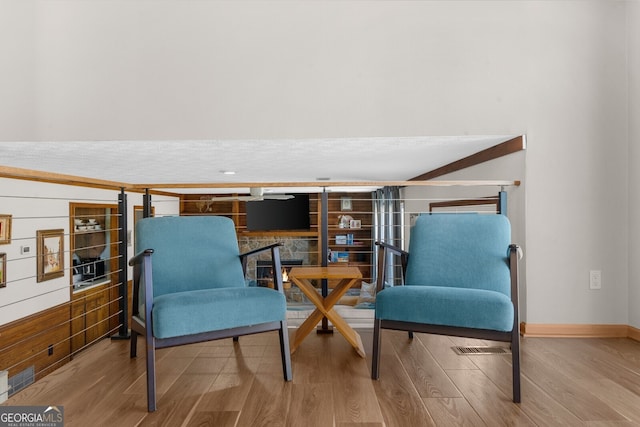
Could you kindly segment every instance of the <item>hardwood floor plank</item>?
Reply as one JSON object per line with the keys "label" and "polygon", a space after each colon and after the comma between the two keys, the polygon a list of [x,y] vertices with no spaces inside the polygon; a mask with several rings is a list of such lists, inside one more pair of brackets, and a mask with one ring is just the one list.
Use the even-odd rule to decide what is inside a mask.
{"label": "hardwood floor plank", "polygon": [[226,360],[224,358],[206,357],[202,357],[198,356],[187,367],[184,372],[186,374],[193,374],[212,375],[220,373],[226,364]]}
{"label": "hardwood floor plank", "polygon": [[[174,383],[182,374],[192,361],[192,357],[173,357],[169,354],[165,354],[164,357],[157,359],[156,366],[156,392],[159,399]],[[145,369],[131,385],[122,392],[128,394],[142,395],[146,396],[146,366]],[[139,355],[137,359],[144,361]]]}
{"label": "hardwood floor plank", "polygon": [[[548,395],[542,388],[537,385],[525,374],[527,366],[521,366],[521,387],[522,401],[519,405],[520,409],[530,417],[539,426],[576,426],[583,425],[584,422]],[[512,397],[512,382],[510,356],[502,355],[479,355],[469,357],[474,363],[502,392],[507,397]],[[525,360],[522,365],[527,365]]]}
{"label": "hardwood floor plank", "polygon": [[197,411],[187,424],[188,427],[235,427],[239,413],[234,411],[212,412]]}
{"label": "hardwood floor plank", "polygon": [[325,352],[328,356],[329,364],[324,367],[323,376],[330,379],[333,389],[333,410],[336,423],[371,422],[375,423],[384,421],[371,379],[369,365],[366,359],[359,356],[351,345],[337,333],[325,342]]}
{"label": "hardwood floor plank", "polygon": [[316,383],[321,383],[331,381],[323,375],[328,362],[328,353],[326,350],[330,343],[329,341],[334,337],[324,334],[315,336],[314,339],[308,339],[300,345],[295,353],[291,357],[293,368],[293,384]]}
{"label": "hardwood floor plank", "polygon": [[424,398],[423,400],[436,425],[444,427],[464,427],[468,426],[477,427],[486,425],[479,416],[464,398]]}
{"label": "hardwood floor plank", "polygon": [[254,378],[253,374],[247,373],[220,373],[216,378],[211,386],[199,403],[196,409],[205,412],[215,411],[218,412],[240,412],[248,395],[252,385]]}
{"label": "hardwood floor plank", "polygon": [[331,335],[329,340],[324,341],[323,353],[325,354],[326,359],[329,363],[323,367],[325,374],[331,377],[333,382],[341,383],[345,382],[345,377],[349,377],[353,379],[370,379],[370,370],[366,358],[360,357],[353,347],[336,331],[332,337]]}
{"label": "hardwood floor plank", "polygon": [[389,335],[389,340],[393,345],[400,360],[417,390],[419,396],[423,398],[438,397],[461,397],[461,394],[443,370],[423,345],[419,339],[410,340],[405,334],[400,334],[394,333]]}
{"label": "hardwood floor plank", "polygon": [[[598,391],[593,380],[594,376],[601,377],[601,375],[589,369],[579,369],[574,365],[566,363],[569,358],[564,358],[564,364],[545,344],[546,339],[530,340],[523,348],[524,370],[527,377],[531,379],[553,399],[557,401],[584,422],[589,421],[621,421],[625,420],[624,416],[611,408],[596,395]],[[580,378],[591,378],[592,380],[586,383],[580,381]]]}
{"label": "hardwood floor plank", "polygon": [[[640,342],[630,348],[637,353],[629,353],[626,349],[628,340],[612,339],[591,340],[587,339],[558,339],[553,342],[558,357],[562,357],[566,354],[573,354],[572,360],[578,361],[594,371],[599,373],[604,377],[612,380],[635,394],[640,395]],[[620,348],[621,344],[625,349]]]}
{"label": "hardwood floor plank", "polygon": [[475,369],[475,365],[470,361],[468,356],[459,356],[450,348],[455,345],[451,338],[451,337],[439,335],[418,333],[414,335],[414,339],[420,340],[440,366],[444,369]]}
{"label": "hardwood floor plank", "polygon": [[[533,345],[539,345],[545,348],[544,352],[548,359],[548,363],[551,363],[568,375],[584,390],[588,390],[613,414],[613,418],[597,419],[593,421],[621,421],[627,418],[640,424],[640,395],[619,384],[621,380],[628,384],[632,384],[636,391],[640,385],[640,376],[627,370],[621,369],[618,364],[617,369],[601,359],[596,360],[591,356],[585,358],[586,353],[580,350],[575,351],[576,346],[580,346],[580,342],[569,343],[566,339],[559,339],[550,346],[544,346],[548,342],[543,340],[534,342]],[[570,359],[563,357],[563,351],[572,351],[573,348],[577,356]],[[621,416],[621,412],[625,414],[625,418]]]}
{"label": "hardwood floor plank", "polygon": [[535,426],[536,424],[520,409],[518,405],[513,403],[510,397],[505,396],[480,370],[453,370],[447,372],[456,385],[462,392],[468,402],[475,411],[488,426],[510,426],[514,425],[525,426]]}
{"label": "hardwood floor plank", "polygon": [[283,381],[280,375],[276,376],[267,374],[256,374],[244,404],[237,423],[237,427],[280,426],[284,426],[289,408],[291,396],[292,383]]}
{"label": "hardwood floor plank", "polygon": [[351,422],[347,422],[345,423],[335,423],[336,427],[384,427],[384,423],[372,422],[365,422],[361,423]]}
{"label": "hardwood floor plank", "polygon": [[140,426],[158,425],[170,427],[179,426],[189,422],[192,415],[205,392],[210,388],[215,378],[213,375],[189,374],[183,373],[175,382],[157,401],[157,410],[146,417],[141,422]]}
{"label": "hardwood floor plank", "polygon": [[302,425],[306,427],[317,427],[332,426],[334,422],[333,397],[332,385],[329,383],[305,383],[301,384],[293,384],[291,388],[291,401],[286,420],[286,426],[295,427]]}
{"label": "hardwood floor plank", "polygon": [[374,387],[369,379],[358,378],[339,383],[335,382],[332,384],[333,388],[333,410],[336,423],[349,423],[356,422],[360,423],[379,422],[383,422],[383,418]]}
{"label": "hardwood floor plank", "polygon": [[435,423],[417,392],[416,388],[403,367],[394,349],[390,336],[401,332],[384,330],[382,336],[380,370],[380,376],[377,381],[373,380],[373,384],[386,427],[425,426],[434,426]]}

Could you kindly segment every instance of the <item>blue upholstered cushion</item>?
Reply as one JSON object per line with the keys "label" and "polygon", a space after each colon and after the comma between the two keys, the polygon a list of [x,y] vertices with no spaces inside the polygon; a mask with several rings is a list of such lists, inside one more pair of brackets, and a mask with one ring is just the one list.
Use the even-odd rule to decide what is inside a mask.
{"label": "blue upholstered cushion", "polygon": [[161,295],[155,298],[152,313],[154,336],[158,338],[165,338],[195,334],[203,332],[246,326],[275,321],[283,321],[286,317],[286,299],[283,294],[268,288],[256,287],[241,288],[233,288],[201,290]]}
{"label": "blue upholstered cushion", "polygon": [[219,216],[194,216],[192,217],[166,217],[146,218],[136,222],[136,238],[135,243],[136,253],[146,249],[153,249],[153,274],[154,296],[183,291],[224,287],[245,287],[245,281],[239,257],[239,250],[233,220]]}
{"label": "blue upholstered cushion", "polygon": [[409,260],[405,285],[420,285],[471,288],[493,290],[510,297],[510,273],[508,263],[508,250],[511,242],[510,223],[506,216],[491,214],[435,214],[419,216],[410,233]]}
{"label": "blue upholstered cushion", "polygon": [[376,318],[390,320],[506,331],[512,331],[514,311],[510,296],[510,272],[508,262],[508,250],[511,238],[509,220],[503,215],[449,214],[420,215],[411,231],[408,263],[405,285],[385,289],[378,293],[376,300]]}
{"label": "blue upholstered cushion", "polygon": [[385,289],[377,294],[375,318],[381,319],[420,323],[494,330],[507,332],[512,330],[514,311],[510,298],[498,292],[476,289],[469,289],[427,286],[398,286]]}

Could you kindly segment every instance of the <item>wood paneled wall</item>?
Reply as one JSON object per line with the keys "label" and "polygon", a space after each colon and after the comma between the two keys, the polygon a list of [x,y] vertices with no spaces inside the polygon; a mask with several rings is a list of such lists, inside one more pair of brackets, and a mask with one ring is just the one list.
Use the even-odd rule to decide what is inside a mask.
{"label": "wood paneled wall", "polygon": [[[62,304],[0,327],[0,369],[9,371],[10,378],[30,366],[34,367],[36,381],[69,361],[70,357],[70,326],[69,322],[70,312],[70,304]],[[52,354],[48,354],[52,348]]]}

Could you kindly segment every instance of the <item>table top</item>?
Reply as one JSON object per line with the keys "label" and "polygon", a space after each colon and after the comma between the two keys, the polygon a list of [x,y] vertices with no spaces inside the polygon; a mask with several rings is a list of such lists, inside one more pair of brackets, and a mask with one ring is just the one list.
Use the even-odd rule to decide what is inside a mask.
{"label": "table top", "polygon": [[341,266],[319,267],[304,266],[302,267],[292,267],[288,274],[290,278],[293,277],[303,279],[329,279],[362,278],[362,273],[358,267]]}

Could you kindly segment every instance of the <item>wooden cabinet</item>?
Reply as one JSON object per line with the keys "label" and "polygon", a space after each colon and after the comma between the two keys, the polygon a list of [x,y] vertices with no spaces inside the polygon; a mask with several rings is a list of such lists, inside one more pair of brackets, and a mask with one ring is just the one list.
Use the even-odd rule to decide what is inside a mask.
{"label": "wooden cabinet", "polygon": [[119,296],[118,285],[118,266],[119,250],[117,205],[82,203],[70,203],[70,246],[73,272],[70,285],[71,299],[71,351],[76,352],[107,334],[118,327]]}
{"label": "wooden cabinet", "polygon": [[82,348],[107,335],[109,331],[109,294],[107,284],[80,291],[75,293],[71,306],[71,348],[72,354],[82,349]]}

